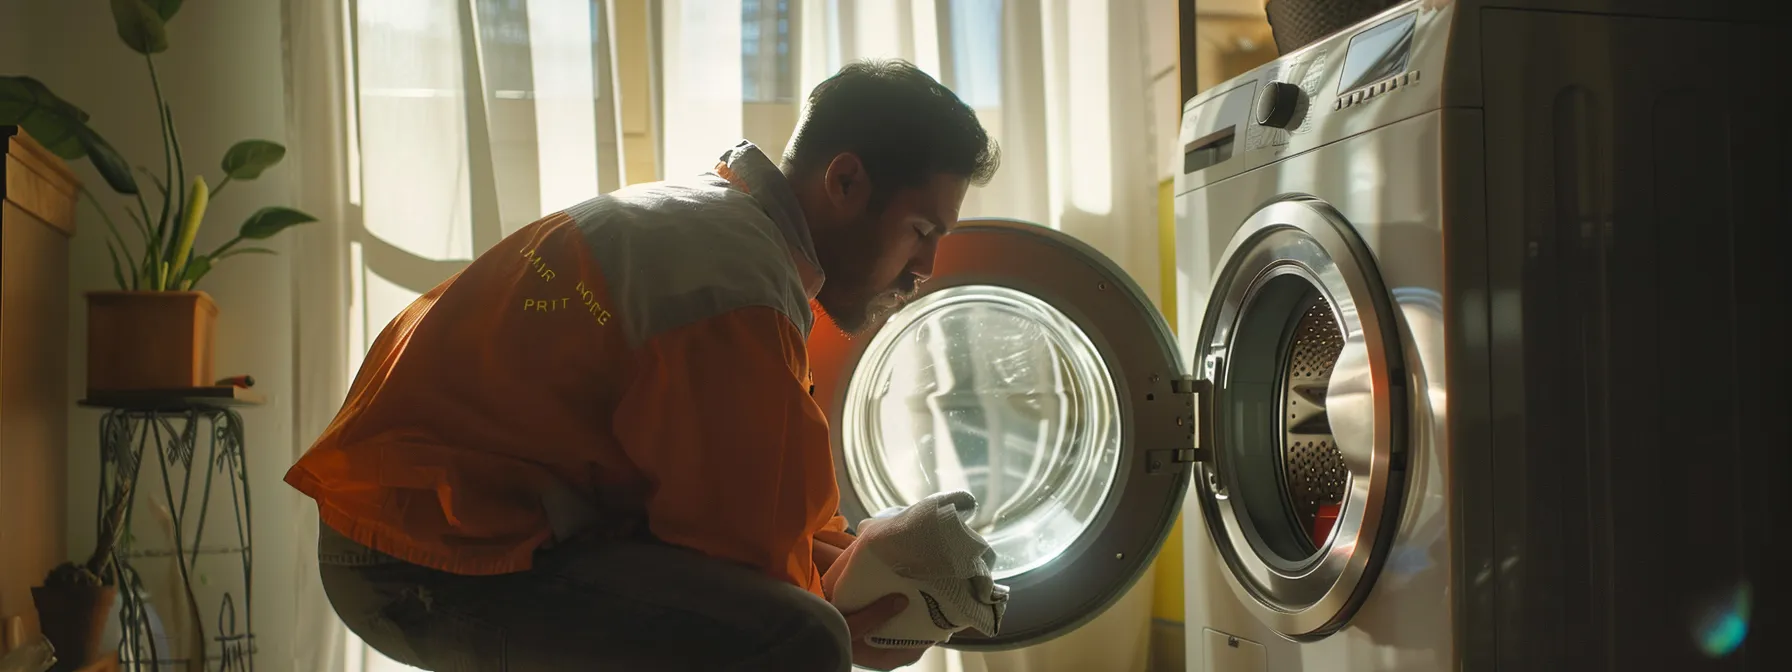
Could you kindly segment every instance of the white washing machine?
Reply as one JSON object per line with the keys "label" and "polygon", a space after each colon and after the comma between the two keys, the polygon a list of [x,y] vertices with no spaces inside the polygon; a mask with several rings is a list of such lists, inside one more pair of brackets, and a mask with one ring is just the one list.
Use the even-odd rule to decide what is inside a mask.
{"label": "white washing machine", "polygon": [[1108,609],[1148,567],[1179,514],[1187,520],[1187,626],[1191,671],[1741,669],[1760,654],[1745,641],[1748,593],[1775,579],[1750,541],[1773,525],[1769,475],[1783,472],[1784,452],[1740,450],[1784,440],[1771,418],[1786,394],[1735,363],[1776,361],[1748,331],[1751,304],[1772,305],[1779,224],[1766,199],[1781,192],[1777,127],[1764,122],[1765,31],[1735,22],[1729,4],[1648,2],[1639,16],[1605,16],[1610,1],[1562,12],[1421,0],[1406,3],[1191,99],[1184,114],[1185,169],[1177,181],[1179,322],[1174,332],[1131,280],[1092,248],[1050,229],[1014,221],[967,221],[941,241],[933,277],[914,301],[856,340],[820,321],[809,343],[815,397],[830,417],[843,512],[851,522],[942,490],[970,490],[981,502],[970,522],[1000,554],[993,574],[1013,592],[999,633],[961,633],[948,646],[968,650],[1012,649],[1059,637]]}
{"label": "white washing machine", "polygon": [[1184,168],[1177,184],[1179,296],[1189,297],[1178,331],[1201,379],[1212,381],[1211,459],[1198,464],[1186,515],[1188,669],[1215,672],[1654,669],[1746,669],[1767,657],[1745,648],[1750,597],[1762,581],[1770,486],[1759,471],[1782,459],[1760,449],[1778,431],[1744,413],[1750,398],[1786,398],[1750,372],[1777,363],[1746,314],[1784,301],[1771,295],[1774,240],[1784,240],[1766,198],[1780,192],[1782,137],[1759,118],[1768,32],[1743,3],[1417,1],[1404,3],[1192,98],[1183,109]]}

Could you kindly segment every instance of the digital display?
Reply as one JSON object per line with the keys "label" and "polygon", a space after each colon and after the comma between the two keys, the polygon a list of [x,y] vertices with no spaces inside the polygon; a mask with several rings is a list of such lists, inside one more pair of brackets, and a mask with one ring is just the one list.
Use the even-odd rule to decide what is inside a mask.
{"label": "digital display", "polygon": [[1411,50],[1417,13],[1408,13],[1361,32],[1351,38],[1344,62],[1338,93],[1342,94],[1399,74],[1406,70]]}
{"label": "digital display", "polygon": [[1191,173],[1227,160],[1232,157],[1235,133],[1232,126],[1190,143],[1185,151],[1184,166],[1184,174]]}

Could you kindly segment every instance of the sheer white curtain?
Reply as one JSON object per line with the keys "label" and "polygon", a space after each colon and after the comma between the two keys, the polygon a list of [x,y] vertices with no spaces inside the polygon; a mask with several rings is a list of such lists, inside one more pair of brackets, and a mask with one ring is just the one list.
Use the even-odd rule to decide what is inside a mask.
{"label": "sheer white curtain", "polygon": [[[292,136],[301,207],[325,220],[299,234],[294,259],[297,335],[295,446],[301,453],[334,415],[369,341],[398,310],[506,235],[540,216],[631,181],[706,170],[723,149],[743,137],[781,154],[808,89],[849,60],[864,57],[905,57],[956,90],[979,114],[1004,148],[1004,165],[992,183],[968,197],[965,216],[1004,216],[1042,223],[1075,235],[1107,254],[1137,279],[1156,278],[1156,179],[1149,136],[1150,112],[1142,0],[285,0]],[[1151,588],[1149,574],[1120,604],[1073,635],[1030,650],[991,655],[930,654],[921,670],[1143,670]],[[306,556],[294,581],[301,641],[293,669],[364,672],[400,669],[345,634],[317,586],[314,558]],[[315,539],[317,521],[308,517],[293,524],[301,539]]]}
{"label": "sheer white curtain", "polygon": [[[328,423],[342,399],[350,377],[347,334],[349,261],[346,251],[347,223],[359,221],[359,210],[350,196],[360,186],[349,169],[351,122],[344,5],[336,2],[284,0],[289,138],[288,169],[295,182],[296,206],[318,215],[320,223],[295,229],[291,251],[294,286],[293,433],[291,460],[296,460]],[[319,582],[316,555],[318,524],[314,507],[305,504],[291,529],[297,540],[291,606],[294,612],[293,661],[271,661],[274,668],[323,672],[342,672],[348,635],[331,608]]]}
{"label": "sheer white curtain", "polygon": [[664,164],[662,176],[681,176],[703,172],[714,166],[719,156],[743,137],[743,95],[742,34],[742,0],[664,0],[659,3],[662,66],[660,70],[664,88],[664,102],[661,115]]}

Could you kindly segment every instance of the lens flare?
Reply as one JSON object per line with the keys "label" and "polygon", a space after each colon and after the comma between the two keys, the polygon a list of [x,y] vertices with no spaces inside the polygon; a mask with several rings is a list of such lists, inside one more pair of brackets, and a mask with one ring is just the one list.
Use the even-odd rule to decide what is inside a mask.
{"label": "lens flare", "polygon": [[1719,597],[1705,609],[1695,625],[1693,634],[1696,644],[1709,658],[1721,658],[1731,654],[1742,645],[1748,633],[1751,608],[1751,587],[1745,580],[1731,593]]}

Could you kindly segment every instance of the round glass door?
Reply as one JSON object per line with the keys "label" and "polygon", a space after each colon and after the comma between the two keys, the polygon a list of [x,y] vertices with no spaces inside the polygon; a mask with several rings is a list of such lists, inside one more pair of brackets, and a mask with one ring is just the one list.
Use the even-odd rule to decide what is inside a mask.
{"label": "round glass door", "polygon": [[1198,376],[1210,382],[1208,427],[1203,429],[1203,445],[1212,446],[1211,459],[1197,467],[1197,485],[1209,533],[1230,570],[1228,579],[1243,603],[1280,634],[1295,640],[1321,639],[1345,625],[1371,589],[1396,526],[1404,484],[1405,412],[1404,368],[1391,303],[1367,249],[1337,213],[1318,201],[1298,199],[1274,203],[1255,214],[1232,239],[1204,320],[1197,355]]}
{"label": "round glass door", "polygon": [[903,506],[938,491],[970,491],[980,504],[969,523],[998,552],[993,572],[997,581],[1035,569],[1057,558],[1089,528],[1115,480],[1119,465],[1119,406],[1106,363],[1086,334],[1061,312],[1031,295],[995,285],[962,285],[923,296],[887,322],[867,347],[867,360],[849,382],[842,425],[846,474],[868,511]]}
{"label": "round glass door", "polygon": [[933,277],[914,300],[862,337],[847,340],[823,318],[809,341],[817,399],[829,407],[844,515],[853,523],[887,508],[905,506],[938,491],[968,490],[979,502],[969,523],[996,551],[994,578],[1011,589],[1001,633],[962,632],[947,646],[972,650],[1013,648],[1055,637],[1099,614],[1131,586],[1157,550],[1174,519],[1190,475],[1158,453],[1190,438],[1176,419],[1191,409],[1169,387],[1180,374],[1167,327],[1139,289],[1097,252],[1055,231],[1014,221],[967,221],[941,241]]}

